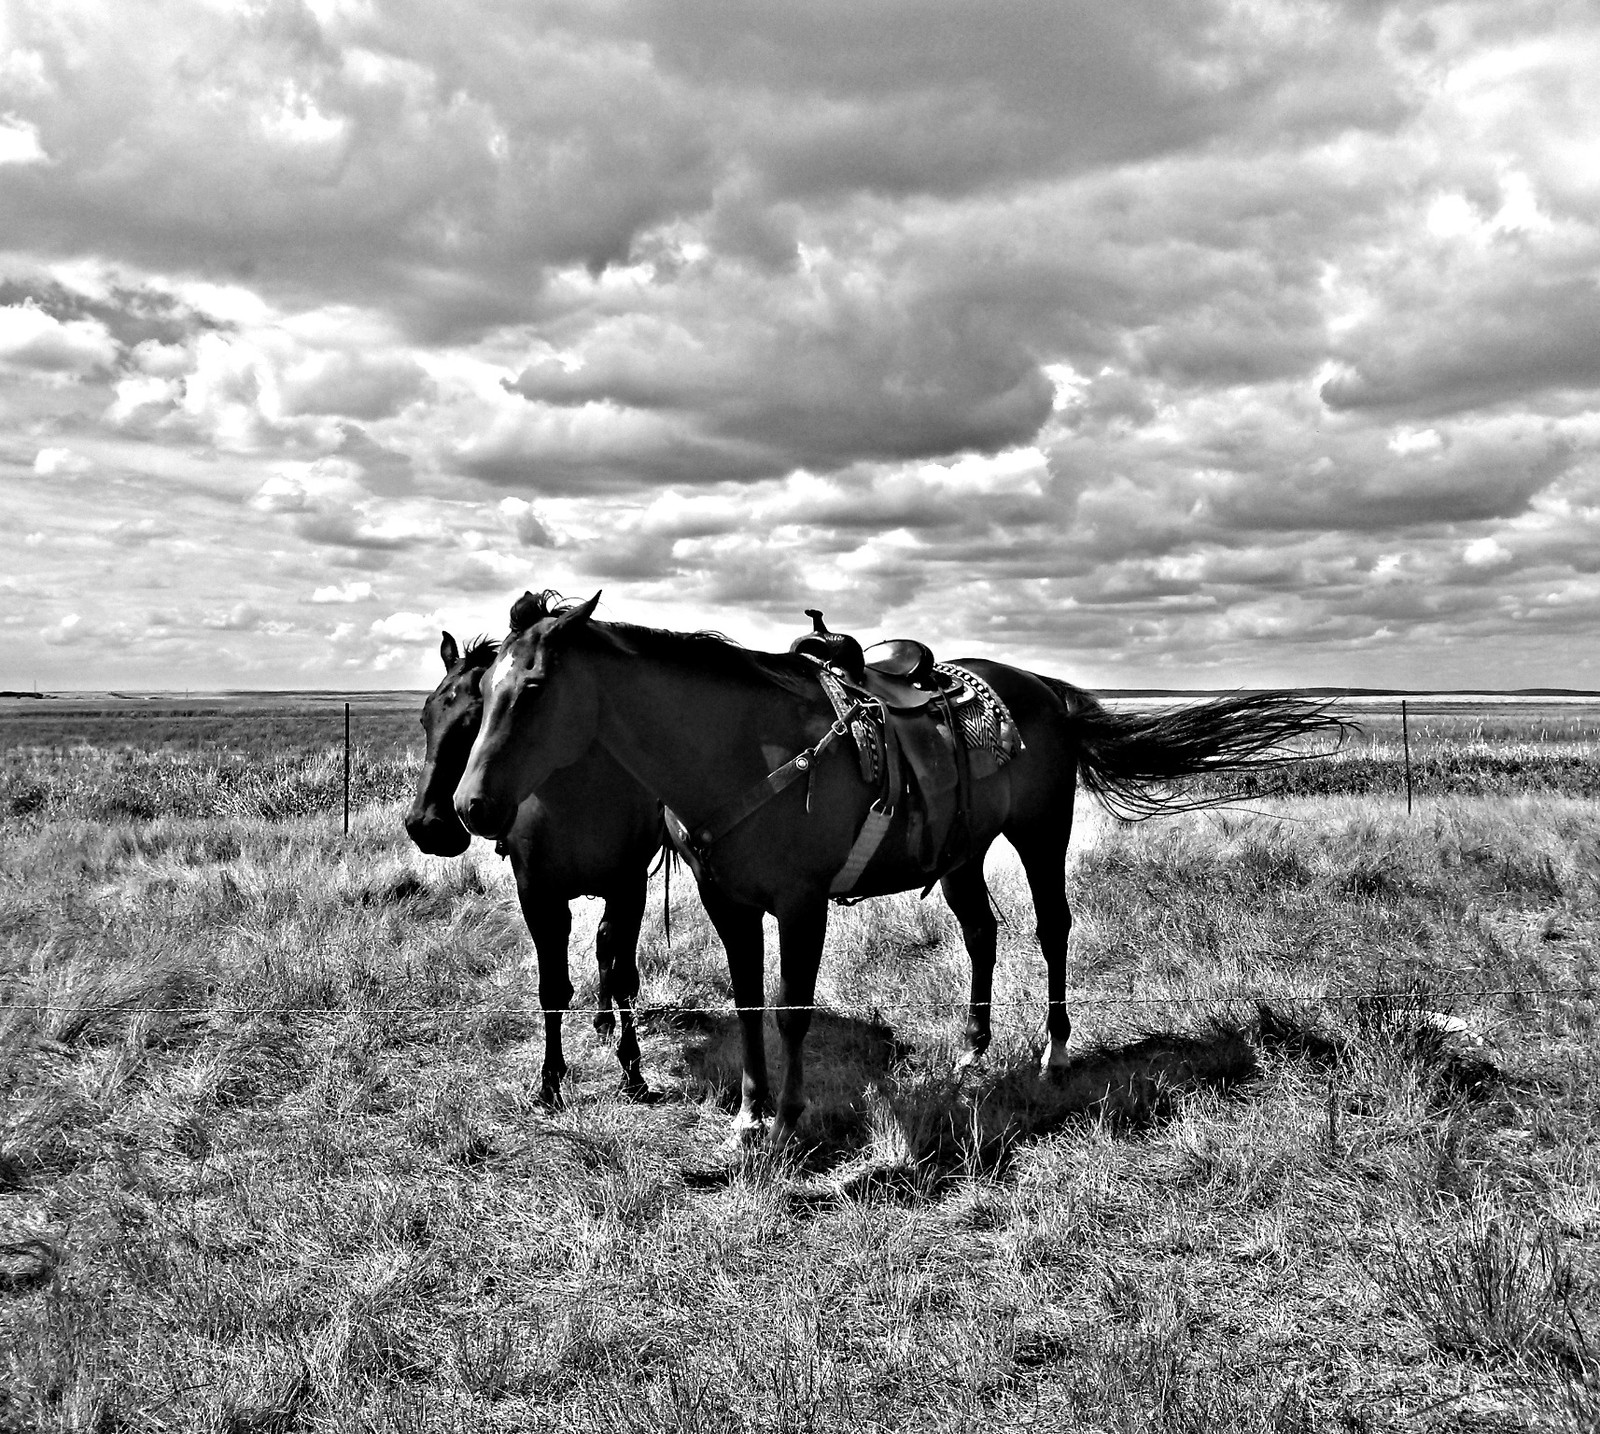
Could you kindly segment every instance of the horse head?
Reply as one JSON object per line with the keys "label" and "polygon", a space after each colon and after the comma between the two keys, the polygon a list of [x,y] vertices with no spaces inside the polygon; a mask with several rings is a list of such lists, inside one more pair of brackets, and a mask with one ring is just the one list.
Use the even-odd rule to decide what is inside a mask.
{"label": "horse head", "polygon": [[446,672],[424,704],[421,720],[427,746],[413,801],[405,817],[405,828],[412,841],[427,854],[450,857],[462,854],[471,841],[451,802],[480,726],[482,711],[480,680],[495,656],[495,645],[485,638],[474,641],[463,654],[451,634],[445,631],[439,648]]}
{"label": "horse head", "polygon": [[525,594],[511,609],[511,630],[481,684],[483,710],[480,728],[454,796],[454,808],[469,831],[498,840],[509,828],[519,805],[555,771],[577,762],[595,741],[598,723],[598,693],[592,676],[578,664],[565,661],[599,601],[598,591],[588,602],[551,611],[548,594]]}

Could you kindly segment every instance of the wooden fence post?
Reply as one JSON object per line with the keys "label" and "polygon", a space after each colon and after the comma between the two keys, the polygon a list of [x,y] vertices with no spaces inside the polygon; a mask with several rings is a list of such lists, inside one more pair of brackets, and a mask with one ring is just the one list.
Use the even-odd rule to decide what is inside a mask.
{"label": "wooden fence post", "polygon": [[1409,749],[1409,740],[1407,710],[1407,703],[1403,698],[1402,703],[1402,728],[1404,763],[1408,816],[1412,811],[1412,776]]}

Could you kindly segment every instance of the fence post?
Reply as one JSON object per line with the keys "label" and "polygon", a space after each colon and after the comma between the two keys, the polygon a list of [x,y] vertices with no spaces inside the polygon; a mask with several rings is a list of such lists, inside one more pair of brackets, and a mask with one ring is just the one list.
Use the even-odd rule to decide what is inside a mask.
{"label": "fence post", "polygon": [[349,832],[351,755],[350,738],[350,704],[347,700],[344,705],[344,754],[343,777],[343,833],[347,837]]}
{"label": "fence post", "polygon": [[1402,703],[1402,728],[1404,763],[1408,816],[1412,811],[1412,777],[1409,750],[1409,742],[1407,708],[1407,703],[1403,698]]}

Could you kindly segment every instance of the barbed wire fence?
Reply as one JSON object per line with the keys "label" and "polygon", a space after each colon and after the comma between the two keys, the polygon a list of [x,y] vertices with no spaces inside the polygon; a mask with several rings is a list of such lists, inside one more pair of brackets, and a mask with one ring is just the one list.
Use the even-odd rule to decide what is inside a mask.
{"label": "barbed wire fence", "polygon": [[[1077,990],[1068,995],[1073,1010],[1212,1007],[1224,1002],[1264,1002],[1291,999],[1332,1005],[1425,998],[1437,1003],[1551,999],[1594,1000],[1600,988],[1586,983],[1568,986],[1439,986],[1431,982],[1447,976],[1454,980],[1483,973],[1465,970],[1409,979],[1406,985],[1331,992],[1288,992],[1282,989],[1226,989],[1206,994],[1109,995],[1101,991]],[[334,748],[340,785],[323,804],[339,815],[341,835],[349,839],[352,813],[362,806],[395,800],[393,773],[378,781],[365,804],[361,790],[360,730],[349,701],[324,703],[314,710],[298,707],[229,711],[219,708],[123,713],[133,720],[146,718],[168,728],[186,722],[233,731],[240,722],[259,724],[270,733],[287,723],[303,722],[325,732],[331,718],[335,730]],[[0,1010],[20,1007],[45,1015],[161,1015],[187,1017],[254,1015],[338,1019],[361,1013],[404,1015],[437,1011],[435,1006],[357,1002],[343,1008],[215,1002],[199,1005],[158,1004],[139,1008],[124,1002],[55,1004],[8,993],[0,997]],[[1400,749],[1393,795],[1405,792],[1407,813],[1412,813],[1416,791],[1408,702],[1398,703]],[[958,1014],[968,1007],[964,997],[894,1002],[896,1010]],[[640,1017],[705,1016],[706,1007],[671,1003],[643,1003],[636,1008]],[[528,1018],[571,1013],[572,1008],[496,1004],[498,1012]],[[996,997],[992,1010],[1043,1009],[1043,996]],[[767,1003],[755,1008],[769,1014],[802,1010],[842,1014],[838,1003],[785,1006]],[[383,712],[388,747],[394,749],[400,708]],[[1281,815],[1236,805],[1228,809],[1272,817]],[[415,721],[415,709],[406,708],[403,720]]]}
{"label": "barbed wire fence", "polygon": [[[1067,1005],[1071,1010],[1178,1007],[1207,1010],[1238,1003],[1302,1002],[1311,1005],[1358,1005],[1377,1002],[1447,1002],[1496,998],[1575,998],[1587,1001],[1600,1000],[1600,982],[1533,986],[1436,986],[1420,979],[1400,985],[1318,992],[1273,988],[1220,989],[1204,994],[1108,995],[1083,988],[1067,991]],[[240,1002],[193,1004],[41,1001],[25,998],[0,1002],[0,1006],[40,1013],[81,1015],[256,1016],[345,1019],[367,1015],[436,1015],[449,1008],[438,1003],[357,1001],[343,1007]],[[642,1017],[703,1016],[745,1011],[850,1014],[835,1003],[728,1005],[723,1008],[689,1003],[642,1001],[632,1005],[633,1014]],[[965,997],[872,1002],[865,1008],[880,1018],[889,1004],[899,1011],[956,1014],[969,1009]],[[496,1014],[536,1017],[573,1015],[584,1008],[495,1003]],[[986,1003],[994,1010],[1044,1007],[1043,996],[999,996]]]}

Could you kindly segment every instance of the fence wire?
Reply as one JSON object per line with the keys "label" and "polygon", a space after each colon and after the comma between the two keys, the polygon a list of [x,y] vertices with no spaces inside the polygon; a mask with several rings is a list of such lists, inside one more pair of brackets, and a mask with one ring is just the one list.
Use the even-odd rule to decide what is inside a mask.
{"label": "fence wire", "polygon": [[[1132,1007],[1172,1007],[1211,1008],[1244,1002],[1263,1005],[1275,1002],[1338,1005],[1394,1000],[1435,1004],[1511,997],[1600,999],[1600,985],[1474,988],[1439,988],[1416,985],[1311,994],[1280,990],[1221,991],[1205,995],[1110,996],[1068,994],[1066,1003],[1071,1011]],[[72,1015],[283,1016],[342,1018],[376,1015],[462,1014],[467,1008],[421,1003],[393,1004],[354,1004],[348,1007],[259,1005],[233,1002],[204,1005],[145,1005],[116,1002],[39,1002],[24,998],[0,1002],[0,1010]],[[804,1012],[849,1015],[850,1007],[817,1002],[801,1004],[762,1003],[758,1005],[713,1007],[675,1003],[634,1003],[627,1008],[637,1017],[708,1016],[754,1011],[769,1014]],[[925,1001],[899,1000],[892,1003],[892,1011],[958,1013],[970,1008],[968,999],[952,997]],[[543,1007],[493,1003],[489,1008],[495,1015],[562,1016],[585,1013],[590,1006]],[[1000,997],[986,1003],[992,1011],[1046,1006],[1044,996]],[[891,1003],[860,1006],[882,1021]]]}

